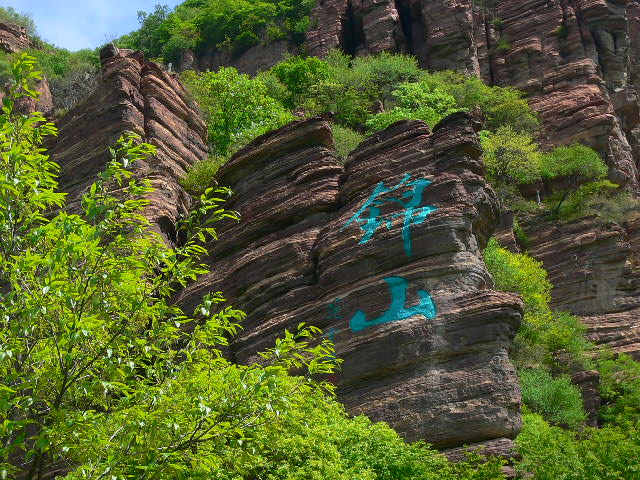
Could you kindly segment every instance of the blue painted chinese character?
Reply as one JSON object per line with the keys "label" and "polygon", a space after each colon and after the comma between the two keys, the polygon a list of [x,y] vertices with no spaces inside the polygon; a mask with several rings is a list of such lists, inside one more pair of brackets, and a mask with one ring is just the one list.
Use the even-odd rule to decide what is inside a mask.
{"label": "blue painted chinese character", "polygon": [[366,315],[363,311],[359,311],[350,319],[350,327],[353,332],[359,332],[369,327],[382,324],[405,320],[417,315],[421,315],[429,319],[435,318],[437,314],[436,306],[432,298],[428,292],[421,290],[417,292],[420,298],[419,304],[412,307],[405,307],[407,297],[408,281],[401,277],[388,277],[383,279],[391,289],[391,306],[383,315],[376,319],[368,321]]}
{"label": "blue painted chinese character", "polygon": [[[430,205],[421,207],[424,191],[432,182],[426,179],[420,179],[410,182],[411,174],[406,174],[402,181],[395,187],[387,188],[382,181],[377,185],[369,198],[356,213],[342,228],[341,231],[353,223],[358,224],[365,234],[358,244],[365,244],[369,242],[379,227],[384,225],[388,229],[392,228],[393,221],[397,218],[403,218],[403,241],[406,254],[410,257],[412,256],[411,226],[422,224],[430,214],[437,210],[436,206]],[[388,203],[399,203],[404,209],[404,213],[391,214],[385,217],[381,215],[381,207]],[[401,198],[377,198],[383,195],[402,189],[403,188],[409,189],[403,193]]]}
{"label": "blue painted chinese character", "polygon": [[340,298],[336,298],[336,300],[330,304],[328,308],[329,310],[329,318],[339,320],[343,318],[341,312]]}

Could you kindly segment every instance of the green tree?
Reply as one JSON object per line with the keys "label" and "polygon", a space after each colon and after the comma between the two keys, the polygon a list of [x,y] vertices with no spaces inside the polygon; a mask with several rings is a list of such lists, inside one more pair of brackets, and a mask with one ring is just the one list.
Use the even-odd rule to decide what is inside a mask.
{"label": "green tree", "polygon": [[530,369],[522,369],[518,372],[520,381],[523,401],[533,412],[542,415],[546,421],[559,425],[563,425],[574,428],[582,424],[587,417],[582,404],[582,396],[580,390],[572,384],[570,378],[566,375],[555,378],[543,368],[537,367]]}
{"label": "green tree", "polygon": [[611,352],[603,351],[598,354],[597,369],[600,374],[599,390],[603,404],[599,414],[607,422],[624,424],[625,421],[640,422],[640,362],[635,361],[632,357],[626,354],[615,355]]}
{"label": "green tree", "polygon": [[359,90],[367,92],[370,97],[385,104],[391,97],[395,95],[394,91],[402,84],[416,82],[421,78],[422,72],[414,56],[383,52],[377,55],[358,57],[351,62],[352,78],[357,84],[353,85]]}
{"label": "green tree", "polygon": [[521,184],[532,183],[541,179],[541,162],[542,156],[537,145],[529,134],[515,131],[509,126],[502,126],[494,133],[483,131],[480,136],[484,154],[484,159],[490,181],[495,184],[508,184],[512,183]]}
{"label": "green tree", "polygon": [[472,111],[480,110],[486,119],[486,129],[495,133],[500,127],[507,126],[517,132],[535,135],[539,127],[539,122],[535,113],[529,105],[522,92],[512,87],[491,87],[485,84],[480,78],[473,76],[467,77],[459,73],[450,71],[431,73],[425,72],[421,81],[430,83],[432,87],[441,89],[454,97],[459,108]]}
{"label": "green tree", "polygon": [[600,181],[606,178],[609,169],[606,164],[595,151],[583,145],[575,144],[574,145],[557,147],[551,152],[542,156],[541,169],[542,176],[546,179],[562,179],[566,184],[565,188],[560,189],[561,194],[558,202],[553,211],[554,216],[558,215],[563,203],[570,194],[586,183]]}
{"label": "green tree", "polygon": [[289,108],[293,108],[304,103],[304,97],[309,95],[309,91],[316,85],[326,80],[329,74],[329,65],[324,61],[315,57],[304,57],[295,56],[289,58],[273,67],[271,71],[286,88],[290,92],[285,104]]}
{"label": "green tree", "polygon": [[[39,77],[32,58],[23,55],[13,68],[15,83],[5,100],[0,121],[0,379],[0,471],[5,478],[41,479],[50,471],[71,471],[69,478],[178,478],[200,465],[210,469],[219,450],[250,435],[252,431],[288,413],[295,392],[305,396],[324,387],[310,377],[333,371],[332,346],[326,341],[310,345],[309,338],[317,329],[303,327],[277,341],[275,347],[263,354],[263,365],[237,366],[223,359],[220,348],[237,329],[241,313],[223,305],[219,294],[207,295],[190,317],[169,300],[176,289],[206,271],[197,258],[205,252],[202,244],[216,234],[212,224],[223,218],[236,218],[220,206],[228,191],[222,188],[205,190],[193,212],[178,223],[186,241],[175,249],[165,245],[142,214],[151,185],[134,177],[128,167],[154,151],[131,134],[122,138],[111,151],[112,161],[82,198],[83,216],[50,209],[64,207],[64,194],[56,193],[56,167],[40,145],[55,130],[39,113],[24,117],[13,111],[13,104],[21,96],[37,97],[28,82]],[[303,373],[296,378],[287,376],[292,367]]]}
{"label": "green tree", "polygon": [[392,94],[397,106],[390,111],[377,114],[369,119],[366,124],[371,130],[378,130],[385,128],[393,123],[403,119],[415,119],[422,120],[432,128],[444,117],[457,111],[455,99],[450,95],[425,83],[403,83]]}
{"label": "green tree", "polygon": [[292,114],[277,101],[267,95],[266,86],[258,79],[253,79],[245,74],[239,74],[235,68],[222,68],[217,72],[207,72],[199,74],[192,72],[185,72],[183,80],[203,110],[209,130],[209,139],[216,154],[227,155],[235,148],[270,130],[277,128],[293,120]]}

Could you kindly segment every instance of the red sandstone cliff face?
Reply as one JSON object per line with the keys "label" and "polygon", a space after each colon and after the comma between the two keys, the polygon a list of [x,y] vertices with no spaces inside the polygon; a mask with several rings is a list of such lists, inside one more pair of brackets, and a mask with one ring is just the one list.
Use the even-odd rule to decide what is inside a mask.
{"label": "red sandstone cliff face", "polygon": [[28,36],[25,28],[14,24],[0,22],[0,49],[8,53],[17,53],[33,46],[31,41]]}
{"label": "red sandstone cliff face", "polygon": [[607,345],[618,352],[628,353],[640,360],[640,262],[637,257],[640,250],[640,220],[633,220],[622,226],[614,224],[602,226],[593,219],[586,219],[579,222],[557,225],[550,225],[532,230],[529,235],[532,245],[529,253],[543,262],[555,287],[552,295],[554,308],[571,312],[581,316],[588,329],[588,335],[596,344]]}
{"label": "red sandstone cliff face", "polygon": [[[29,38],[25,28],[17,25],[0,22],[0,50],[9,53],[18,53],[28,48],[32,48],[33,44]],[[35,88],[40,94],[39,102],[32,98],[24,97],[18,100],[16,107],[21,113],[28,114],[37,111],[43,112],[46,116],[53,113],[53,100],[47,79],[44,78],[36,83]],[[5,92],[0,90],[0,101],[4,98]]]}
{"label": "red sandstone cliff face", "polygon": [[[229,207],[240,212],[242,221],[221,227],[221,242],[210,247],[212,272],[182,294],[181,302],[187,307],[195,304],[203,293],[222,290],[233,305],[248,312],[243,331],[230,349],[237,362],[251,362],[257,352],[271,346],[278,335],[302,321],[320,326],[336,342],[337,354],[345,363],[335,378],[340,399],[352,413],[362,412],[377,420],[385,420],[410,439],[425,438],[440,449],[481,442],[504,453],[520,429],[518,380],[509,358],[510,345],[521,318],[521,303],[516,296],[494,291],[479,252],[495,228],[498,211],[496,196],[484,180],[475,123],[465,113],[448,118],[432,133],[422,122],[401,122],[363,142],[342,167],[336,160],[329,123],[321,119],[296,122],[255,140],[223,167],[216,180],[231,187],[237,195]],[[407,217],[408,202],[414,202],[413,216]],[[381,220],[374,232],[369,228],[377,220]]]}
{"label": "red sandstone cliff face", "polygon": [[[330,124],[321,118],[296,122],[261,137],[235,155],[219,174],[218,181],[233,188],[237,195],[229,207],[242,213],[242,221],[221,226],[222,241],[209,245],[211,272],[182,293],[179,301],[188,308],[208,292],[222,290],[232,303],[248,313],[241,336],[232,343],[230,354],[239,362],[251,362],[259,351],[271,347],[276,336],[304,321],[320,326],[335,342],[344,368],[332,379],[338,386],[339,397],[353,413],[361,412],[390,423],[410,439],[425,438],[441,449],[481,442],[491,452],[509,455],[520,426],[520,392],[509,352],[522,315],[522,302],[514,295],[494,291],[479,252],[498,223],[497,197],[484,180],[476,124],[467,114],[455,114],[431,132],[422,122],[402,122],[366,140],[342,166],[337,162]],[[50,147],[52,158],[62,166],[61,188],[76,201],[108,160],[107,147],[127,129],[158,146],[158,154],[138,168],[157,187],[147,214],[169,242],[173,240],[171,230],[175,219],[189,207],[189,198],[176,182],[189,164],[206,156],[204,125],[187,101],[179,81],[136,53],[111,47],[102,51],[103,79],[95,93],[68,113],[60,123],[60,135]],[[375,217],[378,206],[383,217],[366,242],[368,218]]]}
{"label": "red sandstone cliff face", "polygon": [[319,0],[314,13],[317,26],[308,33],[309,54],[323,56],[329,49],[339,47],[355,55],[389,50],[415,54],[423,67],[432,70],[451,69],[480,76],[491,85],[511,85],[527,91],[534,110],[539,112],[544,128],[541,142],[552,145],[580,142],[599,150],[610,166],[610,178],[617,183],[635,188],[638,183],[637,163],[640,159],[640,119],[638,97],[640,62],[640,2],[633,0],[487,0],[480,2],[465,0]]}
{"label": "red sandstone cliff face", "polygon": [[147,215],[167,241],[175,240],[174,224],[178,216],[186,212],[191,202],[189,195],[178,185],[178,180],[190,165],[205,158],[208,152],[206,126],[193,106],[189,104],[186,93],[177,79],[154,63],[144,61],[141,53],[117,49],[112,46],[102,50],[103,78],[94,94],[74,107],[59,123],[59,134],[50,147],[51,158],[61,166],[60,188],[69,193],[70,200],[76,203],[109,160],[108,148],[127,130],[142,135],[142,140],[157,146],[157,155],[137,166],[139,174],[151,180],[156,191],[151,194]]}

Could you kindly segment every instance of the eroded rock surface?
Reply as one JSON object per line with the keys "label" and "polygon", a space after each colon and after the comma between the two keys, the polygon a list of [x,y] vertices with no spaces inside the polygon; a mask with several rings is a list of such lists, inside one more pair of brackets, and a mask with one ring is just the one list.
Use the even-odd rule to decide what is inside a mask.
{"label": "eroded rock surface", "polygon": [[60,188],[68,193],[72,202],[77,201],[110,159],[108,148],[126,131],[138,133],[143,140],[157,146],[157,155],[136,166],[139,174],[151,180],[156,191],[151,194],[147,215],[161,234],[169,241],[175,240],[174,224],[179,215],[185,213],[190,203],[190,198],[177,183],[189,165],[207,157],[207,141],[206,126],[193,106],[189,104],[186,93],[177,79],[154,63],[144,61],[141,53],[118,49],[111,46],[102,50],[103,78],[94,94],[74,107],[59,123],[60,134],[50,147],[50,155],[61,167]]}
{"label": "eroded rock surface", "polygon": [[34,46],[28,36],[25,28],[21,26],[9,23],[0,22],[0,50],[9,53],[17,53]]}
{"label": "eroded rock surface", "polygon": [[340,399],[350,411],[388,422],[410,439],[425,438],[440,448],[503,439],[497,445],[509,444],[520,428],[520,397],[515,372],[508,355],[513,337],[521,319],[521,301],[513,295],[494,291],[479,252],[496,226],[498,212],[496,196],[484,180],[475,122],[464,113],[445,119],[432,133],[421,121],[400,122],[366,140],[350,156],[343,168],[336,160],[329,122],[319,118],[294,123],[262,137],[235,155],[219,174],[218,182],[231,187],[237,195],[228,207],[240,211],[242,222],[221,227],[222,240],[210,249],[212,272],[182,294],[181,302],[187,307],[195,305],[206,291],[223,291],[232,304],[248,313],[243,332],[232,346],[232,354],[239,363],[255,360],[256,353],[272,346],[276,337],[303,321],[319,326],[336,342],[337,354],[345,363],[334,379]]}
{"label": "eroded rock surface", "polygon": [[555,309],[569,311],[581,317],[587,326],[590,339],[598,344],[608,345],[618,352],[626,352],[640,359],[640,263],[637,258],[640,247],[640,220],[631,221],[622,226],[614,224],[603,225],[594,219],[586,219],[582,221],[534,228],[529,233],[532,246],[528,253],[542,261],[549,274],[549,280],[553,283],[552,302]]}
{"label": "eroded rock surface", "polygon": [[315,26],[308,34],[308,49],[311,54],[321,56],[337,46],[355,55],[389,50],[415,54],[423,67],[432,70],[450,69],[480,76],[491,85],[519,87],[529,94],[532,107],[539,113],[544,127],[541,143],[548,145],[583,143],[594,148],[605,157],[610,167],[610,178],[616,183],[636,188],[638,183],[637,164],[640,159],[640,121],[638,97],[640,62],[640,5],[639,1],[583,0],[498,0],[482,2],[467,0],[320,0],[314,12]]}

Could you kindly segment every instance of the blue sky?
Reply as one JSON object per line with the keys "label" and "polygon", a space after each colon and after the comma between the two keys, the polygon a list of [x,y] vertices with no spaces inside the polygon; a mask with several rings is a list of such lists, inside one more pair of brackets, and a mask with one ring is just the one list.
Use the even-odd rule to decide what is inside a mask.
{"label": "blue sky", "polygon": [[30,13],[34,19],[41,37],[45,40],[58,46],[73,50],[78,50],[84,48],[94,48],[116,37],[138,28],[137,11],[141,10],[148,12],[153,11],[156,4],[165,4],[173,8],[183,0],[143,0],[137,1],[115,0],[0,0],[0,7],[13,6],[18,12]]}

